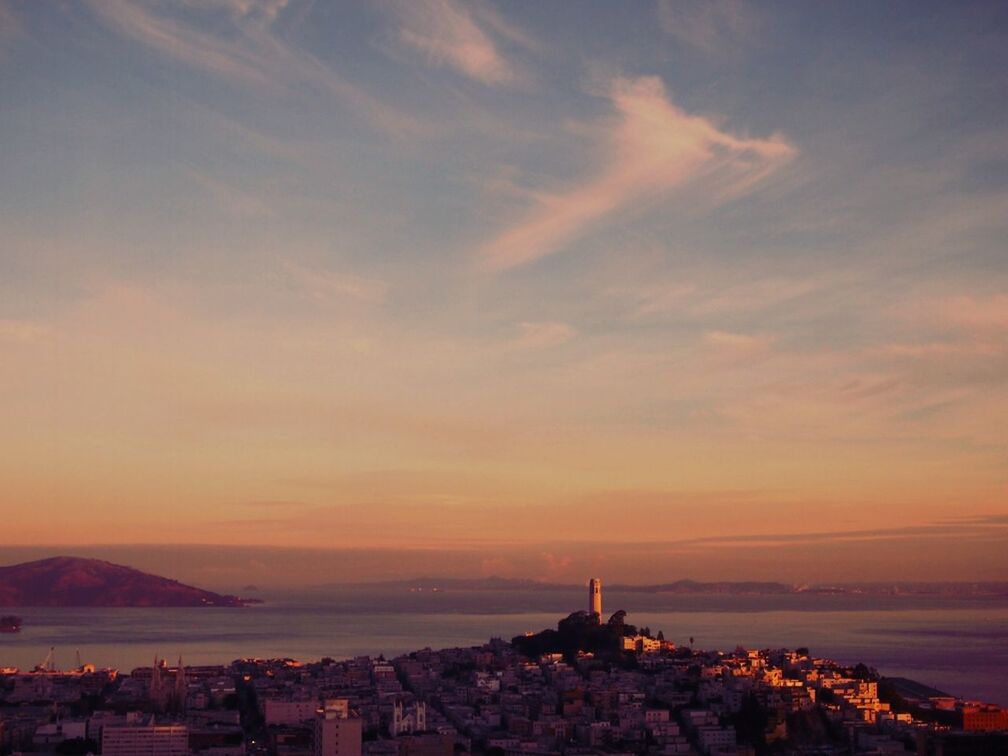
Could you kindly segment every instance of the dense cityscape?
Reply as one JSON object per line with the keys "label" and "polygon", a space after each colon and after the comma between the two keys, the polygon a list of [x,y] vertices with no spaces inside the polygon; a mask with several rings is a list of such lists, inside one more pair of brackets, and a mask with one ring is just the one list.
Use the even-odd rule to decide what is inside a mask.
{"label": "dense cityscape", "polygon": [[242,659],[218,666],[170,665],[163,659],[125,674],[84,664],[70,671],[55,670],[51,655],[34,670],[0,669],[0,753],[123,756],[333,756],[477,753],[512,754],[669,754],[719,756],[758,754],[1002,754],[1008,751],[1008,709],[958,699],[910,680],[884,677],[864,665],[849,667],[816,656],[807,649],[737,649],[727,652],[675,646],[660,632],[627,624],[625,611],[616,611],[603,623],[601,582],[590,581],[587,610],[571,613],[553,629],[467,648],[423,649],[393,658],[363,656],[346,660]]}

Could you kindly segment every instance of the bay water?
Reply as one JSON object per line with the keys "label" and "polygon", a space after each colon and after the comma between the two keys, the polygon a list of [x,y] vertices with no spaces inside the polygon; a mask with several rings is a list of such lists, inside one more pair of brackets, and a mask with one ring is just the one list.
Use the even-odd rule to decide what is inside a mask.
{"label": "bay water", "polygon": [[[569,591],[441,590],[356,586],[261,594],[265,603],[241,608],[6,608],[0,613],[20,615],[25,622],[21,633],[0,635],[0,665],[31,669],[54,647],[57,667],[71,668],[78,653],[84,662],[125,671],[152,663],[155,655],[192,664],[226,663],[244,657],[288,657],[308,661],[324,657],[391,656],[426,647],[468,646],[555,626],[558,619],[586,604],[586,595]],[[1003,598],[794,594],[772,595],[675,595],[626,592],[605,594],[605,612],[627,609],[627,622],[662,631],[667,639],[705,649],[808,647],[812,654],[851,664],[863,662],[887,676],[907,677],[957,696],[1008,705],[1008,602]]]}

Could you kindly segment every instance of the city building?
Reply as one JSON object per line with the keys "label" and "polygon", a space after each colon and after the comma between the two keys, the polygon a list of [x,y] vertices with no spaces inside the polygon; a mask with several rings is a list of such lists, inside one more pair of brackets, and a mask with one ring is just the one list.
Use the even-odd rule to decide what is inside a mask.
{"label": "city building", "polygon": [[266,725],[294,725],[313,720],[318,709],[318,702],[316,698],[295,700],[289,700],[274,698],[266,698],[261,706],[264,719]]}
{"label": "city building", "polygon": [[973,703],[962,706],[962,730],[969,732],[1008,731],[1008,710],[995,705],[988,705]]}
{"label": "city building", "polygon": [[362,748],[362,723],[359,716],[352,716],[347,699],[327,699],[316,713],[314,736],[314,756],[361,756]]}
{"label": "city building", "polygon": [[157,725],[152,715],[146,722],[122,725],[106,725],[102,730],[102,756],[189,756],[189,729],[184,725],[173,724]]}

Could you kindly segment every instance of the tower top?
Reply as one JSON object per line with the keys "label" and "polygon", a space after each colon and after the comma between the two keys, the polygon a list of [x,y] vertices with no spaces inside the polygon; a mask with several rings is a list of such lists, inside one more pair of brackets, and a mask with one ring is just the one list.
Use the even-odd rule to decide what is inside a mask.
{"label": "tower top", "polygon": [[591,578],[589,581],[589,614],[597,615],[600,622],[602,615],[601,578]]}

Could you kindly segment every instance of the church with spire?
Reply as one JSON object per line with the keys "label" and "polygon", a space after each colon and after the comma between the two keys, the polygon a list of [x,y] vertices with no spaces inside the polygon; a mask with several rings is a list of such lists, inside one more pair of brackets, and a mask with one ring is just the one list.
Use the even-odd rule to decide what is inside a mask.
{"label": "church with spire", "polygon": [[156,713],[184,713],[188,694],[188,685],[185,667],[180,655],[177,667],[173,668],[168,667],[166,660],[155,656],[149,688],[149,697],[152,708]]}

